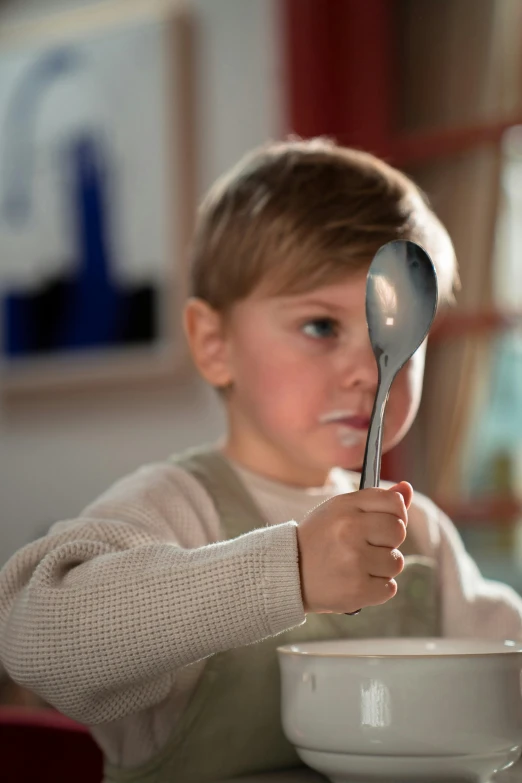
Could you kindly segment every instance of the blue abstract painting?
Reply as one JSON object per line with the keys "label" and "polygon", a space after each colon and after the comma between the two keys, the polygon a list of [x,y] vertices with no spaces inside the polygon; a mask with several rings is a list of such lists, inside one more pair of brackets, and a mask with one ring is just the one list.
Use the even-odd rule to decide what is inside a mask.
{"label": "blue abstract painting", "polygon": [[4,367],[36,358],[80,357],[87,352],[110,352],[157,346],[164,338],[165,281],[170,277],[169,216],[174,208],[168,181],[169,137],[165,96],[168,89],[164,29],[159,22],[147,22],[93,33],[51,46],[6,52],[0,58],[0,353]]}

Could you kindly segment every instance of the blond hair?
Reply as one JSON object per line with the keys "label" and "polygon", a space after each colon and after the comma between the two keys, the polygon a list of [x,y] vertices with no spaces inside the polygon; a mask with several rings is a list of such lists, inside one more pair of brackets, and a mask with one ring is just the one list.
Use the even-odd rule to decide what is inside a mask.
{"label": "blond hair", "polygon": [[350,273],[365,269],[381,245],[395,239],[408,239],[418,242],[428,251],[437,269],[440,301],[450,301],[458,281],[457,267],[451,240],[420,190],[407,176],[370,154],[342,147],[327,139],[317,138],[307,141],[294,139],[267,145],[250,153],[213,185],[200,207],[191,256],[191,294],[208,302],[216,311],[225,312],[237,301],[245,298],[261,285],[268,295],[301,293],[335,282]]}

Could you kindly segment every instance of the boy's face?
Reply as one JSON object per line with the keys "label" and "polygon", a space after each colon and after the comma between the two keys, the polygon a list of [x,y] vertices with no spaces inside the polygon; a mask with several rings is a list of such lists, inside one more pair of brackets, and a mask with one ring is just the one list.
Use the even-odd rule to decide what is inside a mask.
{"label": "boy's face", "polygon": [[[342,281],[305,294],[264,298],[256,293],[235,305],[230,315],[224,339],[231,384],[227,401],[230,429],[226,452],[246,466],[279,480],[300,485],[321,485],[333,466],[356,470],[362,466],[367,432],[378,380],[376,364],[369,339],[365,313],[366,271],[351,276]],[[383,449],[388,450],[403,437],[416,416],[421,396],[425,349],[424,345],[395,378],[386,410]]]}

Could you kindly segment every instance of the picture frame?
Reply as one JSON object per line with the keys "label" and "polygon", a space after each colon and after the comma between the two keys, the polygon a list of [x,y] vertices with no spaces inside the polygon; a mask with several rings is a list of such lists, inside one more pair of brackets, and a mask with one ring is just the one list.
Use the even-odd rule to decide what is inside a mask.
{"label": "picture frame", "polygon": [[192,22],[184,3],[130,0],[116,1],[50,16],[41,20],[0,29],[0,395],[12,397],[113,385],[171,381],[182,371],[187,355],[179,314],[186,291],[185,255],[195,213],[193,84],[192,79]]}

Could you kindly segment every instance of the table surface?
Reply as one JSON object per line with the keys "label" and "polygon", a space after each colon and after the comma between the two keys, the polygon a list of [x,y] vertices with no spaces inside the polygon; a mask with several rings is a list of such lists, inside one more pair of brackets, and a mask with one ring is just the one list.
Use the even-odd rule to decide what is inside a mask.
{"label": "table surface", "polygon": [[[258,775],[245,777],[235,778],[231,781],[216,781],[216,783],[324,783],[328,783],[328,779],[322,776],[310,769],[301,769],[293,771]],[[520,782],[522,783],[522,775]]]}
{"label": "table surface", "polygon": [[[312,770],[298,770],[280,773],[275,773],[238,778],[234,779],[233,783],[324,783],[328,783],[327,778],[323,777]],[[522,783],[522,759],[510,768],[500,773],[493,778],[491,783]],[[216,781],[216,783],[228,783],[225,781]]]}

